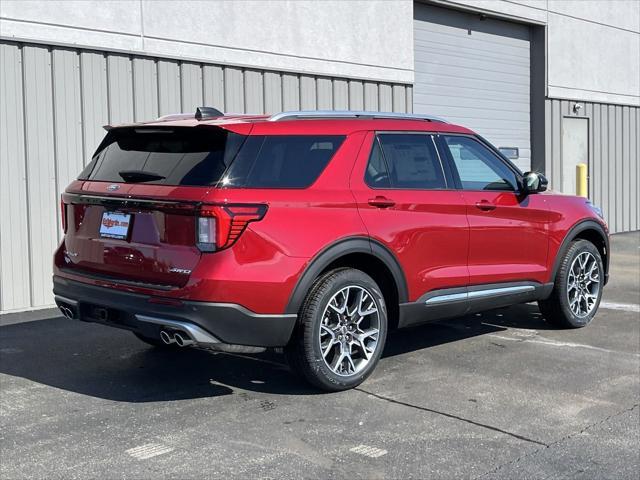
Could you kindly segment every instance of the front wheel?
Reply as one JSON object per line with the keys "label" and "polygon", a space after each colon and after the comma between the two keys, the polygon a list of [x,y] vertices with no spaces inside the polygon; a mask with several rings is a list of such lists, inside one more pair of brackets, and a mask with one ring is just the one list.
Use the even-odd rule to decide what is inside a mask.
{"label": "front wheel", "polygon": [[386,339],[387,327],[387,313],[383,295],[374,280],[363,272],[352,268],[340,268],[327,273],[318,279],[308,294],[301,310],[298,327],[285,351],[291,366],[313,385],[327,391],[339,391],[355,387],[364,381],[373,371],[380,357]]}
{"label": "front wheel", "polygon": [[604,276],[604,270],[601,256],[597,248],[590,242],[586,240],[579,240],[571,243],[560,264],[555,280],[554,288],[549,298],[538,302],[542,314],[549,323],[564,328],[578,328],[586,326],[594,317],[601,300]]}

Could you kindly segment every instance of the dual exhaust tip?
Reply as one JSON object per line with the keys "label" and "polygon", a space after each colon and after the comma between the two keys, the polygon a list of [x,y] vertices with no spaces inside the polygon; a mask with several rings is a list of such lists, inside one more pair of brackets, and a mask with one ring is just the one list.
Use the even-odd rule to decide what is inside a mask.
{"label": "dual exhaust tip", "polygon": [[196,343],[185,333],[179,331],[171,332],[164,330],[160,330],[160,336],[161,340],[167,345],[176,344],[180,347],[184,347],[189,346]]}

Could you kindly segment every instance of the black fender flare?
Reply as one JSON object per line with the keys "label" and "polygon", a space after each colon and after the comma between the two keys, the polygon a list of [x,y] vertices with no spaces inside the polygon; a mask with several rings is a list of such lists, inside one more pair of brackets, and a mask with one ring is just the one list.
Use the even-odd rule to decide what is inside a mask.
{"label": "black fender flare", "polygon": [[606,250],[606,256],[602,259],[605,271],[605,284],[607,283],[609,275],[610,250],[609,237],[604,227],[598,222],[594,220],[588,219],[576,223],[566,234],[557,252],[553,265],[551,281],[555,281],[556,276],[561,262],[564,255],[568,249],[571,242],[582,232],[589,230],[594,230],[600,235]]}
{"label": "black fender flare", "polygon": [[395,255],[385,246],[379,242],[367,237],[360,236],[341,239],[326,247],[313,257],[298,280],[289,299],[285,312],[289,314],[297,314],[308,292],[316,279],[331,263],[348,254],[361,253],[373,255],[382,261],[392,274],[397,288],[399,303],[404,303],[408,301],[408,291],[404,273]]}

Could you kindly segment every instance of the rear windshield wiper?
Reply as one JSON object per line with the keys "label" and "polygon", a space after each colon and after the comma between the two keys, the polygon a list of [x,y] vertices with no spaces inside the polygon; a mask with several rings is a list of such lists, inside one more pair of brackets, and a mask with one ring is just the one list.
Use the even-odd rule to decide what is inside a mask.
{"label": "rear windshield wiper", "polygon": [[167,177],[152,172],[137,170],[126,170],[118,172],[120,176],[125,182],[145,182],[165,179]]}

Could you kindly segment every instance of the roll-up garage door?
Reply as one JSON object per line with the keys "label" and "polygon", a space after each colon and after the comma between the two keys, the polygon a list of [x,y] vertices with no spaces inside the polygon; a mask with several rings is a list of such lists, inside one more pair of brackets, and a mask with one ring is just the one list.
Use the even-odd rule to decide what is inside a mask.
{"label": "roll-up garage door", "polygon": [[482,19],[479,15],[416,3],[414,7],[414,52],[415,57],[414,112],[436,115],[474,130],[502,149],[523,171],[529,170],[531,161],[530,130],[530,32],[528,26],[489,18]]}

